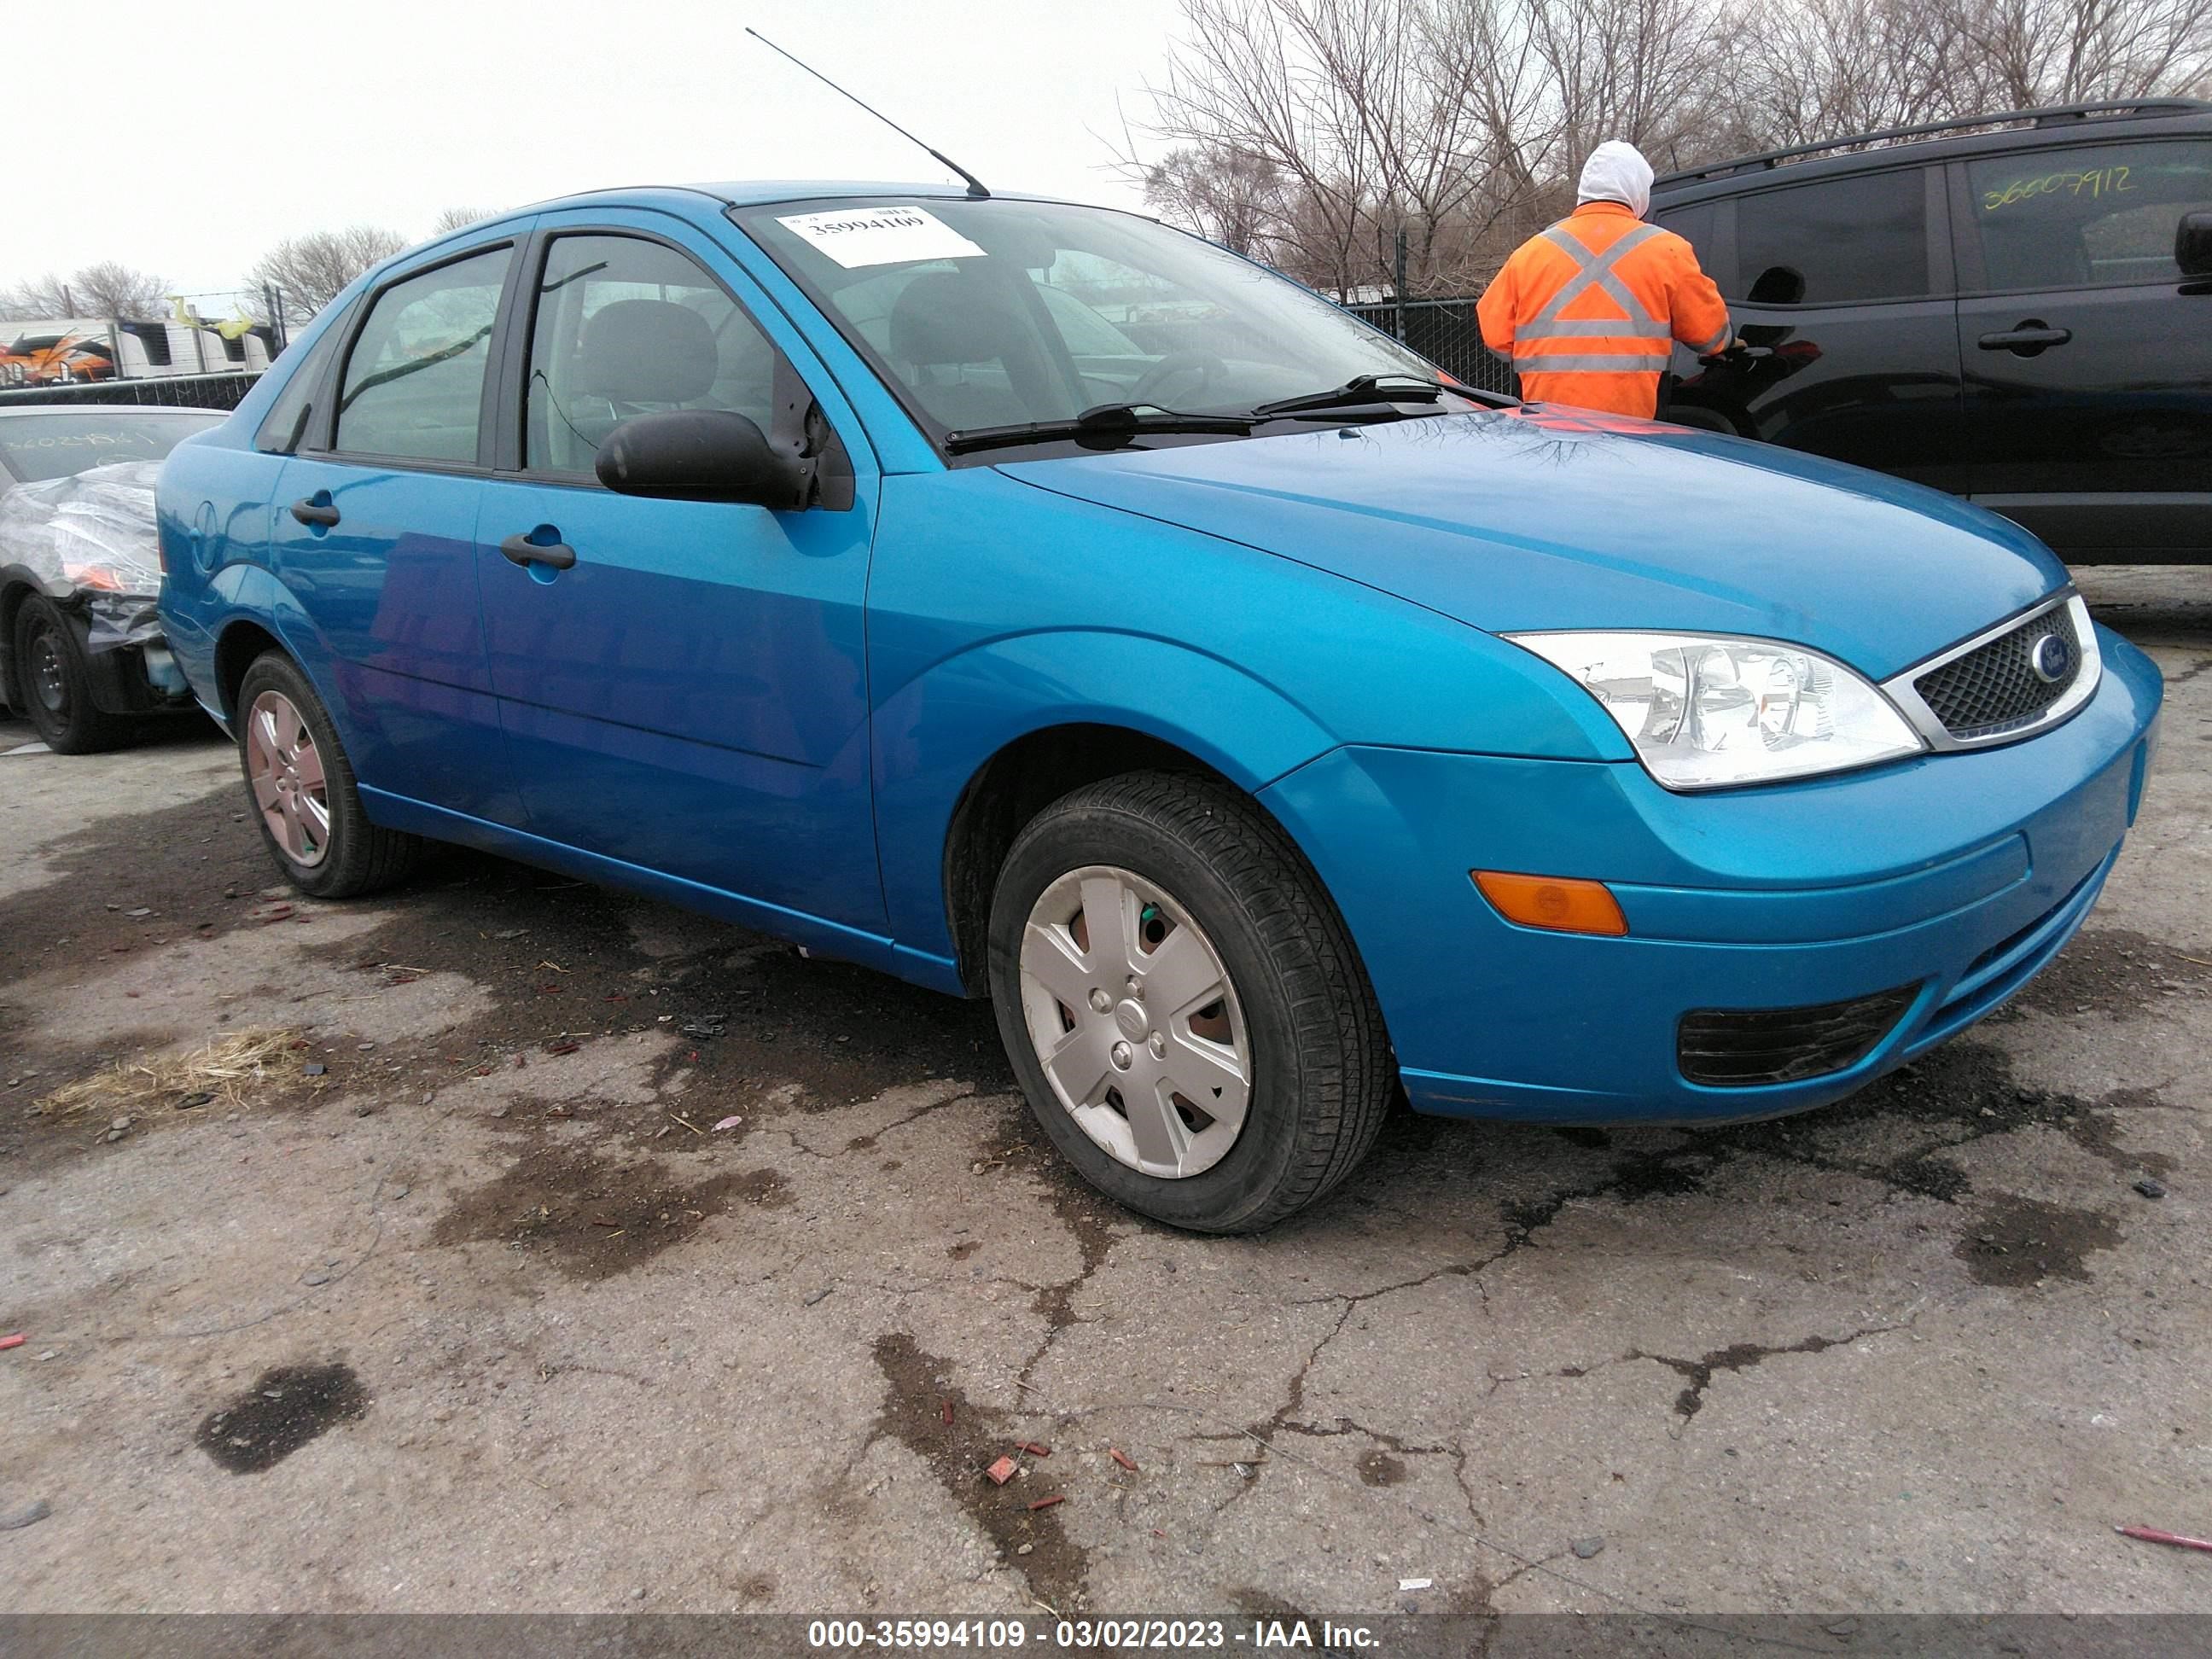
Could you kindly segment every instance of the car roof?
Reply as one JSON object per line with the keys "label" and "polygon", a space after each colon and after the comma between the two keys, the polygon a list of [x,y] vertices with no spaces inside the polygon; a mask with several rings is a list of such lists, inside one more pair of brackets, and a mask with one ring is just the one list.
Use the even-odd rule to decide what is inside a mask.
{"label": "car roof", "polygon": [[922,196],[938,199],[964,199],[969,194],[963,185],[942,182],[936,183],[793,180],[732,181],[694,185],[691,188],[718,198],[730,206],[755,206],[785,201],[881,197],[885,195]]}
{"label": "car roof", "polygon": [[1881,170],[2023,149],[2212,132],[2212,100],[2179,99],[2142,99],[2108,104],[2058,106],[1965,118],[1959,120],[1839,137],[1833,140],[1718,160],[1695,168],[1668,173],[1655,180],[1653,196],[1677,204],[1740,193],[1771,185],[1856,172]]}
{"label": "car roof", "polygon": [[228,410],[173,405],[127,404],[99,404],[67,401],[0,404],[0,419],[13,416],[68,414],[72,413],[98,416],[121,414],[161,416],[203,416],[221,420],[228,417]]}
{"label": "car roof", "polygon": [[407,248],[371,270],[371,285],[383,282],[388,270],[415,264],[426,252],[503,232],[512,234],[512,223],[545,212],[591,208],[663,210],[680,215],[697,212],[702,198],[726,209],[749,209],[780,204],[875,200],[885,198],[958,201],[982,199],[1074,206],[1142,218],[1150,216],[1136,210],[1023,191],[994,191],[988,198],[976,198],[962,185],[943,181],[924,182],[781,179],[728,181],[674,185],[664,183],[599,189],[539,201],[495,215]]}
{"label": "car roof", "polygon": [[[536,202],[486,219],[434,240],[434,243],[485,232],[507,222],[539,213],[584,207],[689,206],[696,211],[698,198],[708,198],[724,208],[750,208],[781,203],[877,199],[887,197],[954,201],[976,199],[961,184],[944,182],[774,179],[652,184],[597,189]],[[988,199],[1037,203],[1060,202],[1061,198],[1024,191],[994,191]],[[1079,206],[1097,206],[1101,211],[1128,211],[1100,204],[1068,203]]]}

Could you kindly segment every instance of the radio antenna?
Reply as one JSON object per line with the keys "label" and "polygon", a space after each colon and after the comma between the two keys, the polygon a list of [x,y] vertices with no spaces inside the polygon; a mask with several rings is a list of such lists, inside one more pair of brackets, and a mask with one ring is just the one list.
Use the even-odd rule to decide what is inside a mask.
{"label": "radio antenna", "polygon": [[939,163],[965,180],[969,198],[989,199],[991,194],[980,179],[939,151],[924,143],[921,140],[866,103],[749,26],[744,32],[849,100],[922,149]]}

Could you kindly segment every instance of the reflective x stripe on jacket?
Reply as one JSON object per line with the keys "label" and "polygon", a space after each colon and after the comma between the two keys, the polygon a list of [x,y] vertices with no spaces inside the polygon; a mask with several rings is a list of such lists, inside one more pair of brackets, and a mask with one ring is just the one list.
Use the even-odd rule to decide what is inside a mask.
{"label": "reflective x stripe on jacket", "polygon": [[1646,416],[1656,411],[1658,386],[1675,340],[1702,354],[1721,349],[1732,334],[1726,305],[1682,238],[1638,220],[1620,204],[1591,203],[1518,248],[1481,299],[1479,311],[1486,344],[1513,360],[1527,398]]}

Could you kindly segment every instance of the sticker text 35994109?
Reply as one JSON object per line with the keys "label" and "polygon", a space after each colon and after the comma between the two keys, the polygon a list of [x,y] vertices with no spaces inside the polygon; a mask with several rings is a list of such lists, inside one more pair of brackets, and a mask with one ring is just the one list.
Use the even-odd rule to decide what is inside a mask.
{"label": "sticker text 35994109", "polygon": [[777,222],[821,250],[839,264],[848,269],[896,263],[982,256],[986,251],[918,205],[895,205],[780,216]]}

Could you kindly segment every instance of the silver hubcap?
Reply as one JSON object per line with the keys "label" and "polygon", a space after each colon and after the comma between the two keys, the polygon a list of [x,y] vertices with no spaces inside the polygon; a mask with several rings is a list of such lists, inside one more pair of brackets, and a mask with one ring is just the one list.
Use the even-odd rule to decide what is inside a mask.
{"label": "silver hubcap", "polygon": [[246,726],[246,762],[251,788],[264,823],[290,862],[303,868],[319,865],[326,855],[331,823],[324,761],[298,708],[283,694],[271,690],[262,693],[250,708]]}
{"label": "silver hubcap", "polygon": [[1056,1098],[1089,1137],[1121,1163],[1149,1176],[1174,1179],[1196,1176],[1217,1164],[1234,1145],[1245,1121],[1252,1076],[1248,1033],[1234,988],[1214,946],[1179,904],[1155,885],[1117,866],[1087,866],[1060,877],[1039,897],[1025,926],[1021,947],[1021,984],[1025,1027]]}

